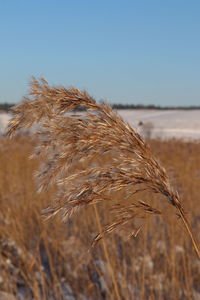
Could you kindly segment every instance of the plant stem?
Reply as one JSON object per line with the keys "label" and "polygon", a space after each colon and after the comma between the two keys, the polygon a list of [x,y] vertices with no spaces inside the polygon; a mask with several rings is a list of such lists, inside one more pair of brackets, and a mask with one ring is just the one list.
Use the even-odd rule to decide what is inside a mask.
{"label": "plant stem", "polygon": [[[106,260],[108,264],[110,273],[114,287],[115,295],[116,293],[117,300],[121,300],[121,299],[118,286],[117,283],[114,273],[110,258],[109,259],[109,255],[106,243],[104,239],[102,239],[102,241],[103,249]],[[96,204],[94,204],[94,208],[97,222],[97,224],[99,232],[102,232],[102,228],[99,215]]]}
{"label": "plant stem", "polygon": [[178,207],[177,208],[180,214],[181,218],[182,221],[187,231],[190,236],[193,246],[196,252],[199,259],[200,259],[200,251],[196,240],[192,232],[191,226],[190,225],[184,213],[182,208]]}

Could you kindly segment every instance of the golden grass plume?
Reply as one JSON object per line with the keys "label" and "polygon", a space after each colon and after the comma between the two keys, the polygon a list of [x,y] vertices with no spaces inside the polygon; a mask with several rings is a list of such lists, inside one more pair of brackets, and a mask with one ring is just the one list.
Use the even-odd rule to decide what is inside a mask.
{"label": "golden grass plume", "polygon": [[[149,147],[142,137],[113,110],[109,104],[103,102],[99,104],[87,92],[72,88],[68,89],[61,87],[50,87],[45,79],[37,80],[33,78],[31,84],[29,97],[24,98],[22,102],[13,108],[13,117],[9,124],[7,134],[12,137],[19,129],[28,128],[35,124],[37,125],[37,146],[35,150],[35,155],[42,155],[44,162],[37,174],[39,190],[43,190],[53,183],[57,184],[58,192],[54,204],[43,211],[47,217],[51,217],[59,213],[65,219],[73,214],[78,209],[86,205],[92,204],[103,201],[109,201],[109,193],[121,190],[122,188],[127,190],[122,201],[119,201],[117,209],[115,204],[116,219],[113,224],[108,225],[96,238],[95,242],[108,233],[118,228],[131,220],[139,213],[160,213],[148,204],[140,201],[129,206],[124,204],[124,200],[134,194],[146,190],[164,195],[171,205],[175,208],[190,236],[195,249],[200,258],[200,252],[184,212],[177,192],[173,190],[166,172],[153,155]],[[106,153],[111,153],[113,158],[109,163],[101,165],[95,161]],[[78,162],[84,163],[89,162],[84,170],[75,167]],[[78,113],[72,113],[80,107],[85,109]]]}

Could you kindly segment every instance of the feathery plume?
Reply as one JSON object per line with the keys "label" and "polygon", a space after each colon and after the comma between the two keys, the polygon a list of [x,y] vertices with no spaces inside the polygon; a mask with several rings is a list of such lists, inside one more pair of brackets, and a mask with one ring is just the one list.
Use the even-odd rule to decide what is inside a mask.
{"label": "feathery plume", "polygon": [[[179,199],[178,193],[171,186],[165,170],[154,157],[148,145],[138,133],[128,124],[106,103],[98,103],[87,92],[72,88],[68,89],[61,87],[50,87],[45,79],[38,81],[33,78],[31,83],[30,96],[25,98],[21,103],[13,108],[13,117],[9,124],[7,134],[12,137],[21,128],[29,128],[35,124],[38,126],[37,133],[38,142],[35,151],[35,155],[43,155],[44,162],[37,174],[39,191],[44,190],[54,182],[58,187],[58,194],[53,205],[43,212],[48,218],[58,213],[65,219],[70,216],[83,206],[109,200],[110,193],[123,189],[127,191],[123,198],[127,198],[136,193],[146,190],[164,195],[170,204],[176,208],[192,240],[195,250],[200,258],[200,253]],[[109,225],[104,231],[97,236],[94,242],[98,240],[106,234],[122,226],[138,214],[138,212],[159,214],[160,212],[144,202],[139,202],[124,206],[123,202],[119,202],[119,207],[116,211],[116,218],[113,224]],[[97,162],[97,160],[109,153],[111,154],[111,160],[103,164]],[[77,163],[87,163],[87,169],[76,168]],[[72,113],[80,107],[85,109],[78,113]]]}

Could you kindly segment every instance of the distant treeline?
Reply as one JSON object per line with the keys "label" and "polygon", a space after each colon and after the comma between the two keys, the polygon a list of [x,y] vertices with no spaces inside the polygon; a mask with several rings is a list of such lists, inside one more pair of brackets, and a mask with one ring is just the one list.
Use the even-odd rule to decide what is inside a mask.
{"label": "distant treeline", "polygon": [[0,111],[2,111],[9,112],[12,106],[14,106],[14,104],[6,103],[0,103]]}
{"label": "distant treeline", "polygon": [[175,110],[179,109],[186,110],[200,109],[200,106],[165,106],[151,105],[133,104],[112,104],[112,107],[115,109],[146,109],[167,110]]}
{"label": "distant treeline", "polygon": [[[200,106],[165,106],[151,105],[133,104],[111,104],[112,108],[117,109],[145,109],[154,110],[152,109],[161,110],[175,110],[179,109],[184,110],[191,110],[200,109]],[[2,111],[9,112],[12,106],[16,105],[15,104],[7,103],[0,103],[0,111]],[[84,111],[85,109],[84,107],[80,107],[75,111]]]}

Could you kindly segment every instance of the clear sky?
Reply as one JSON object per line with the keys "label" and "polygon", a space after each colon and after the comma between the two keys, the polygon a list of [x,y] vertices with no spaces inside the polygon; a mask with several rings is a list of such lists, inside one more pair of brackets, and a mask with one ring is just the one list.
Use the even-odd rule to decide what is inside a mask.
{"label": "clear sky", "polygon": [[112,103],[122,103],[166,105],[200,105],[200,1],[170,0],[100,0],[0,0],[0,102],[19,102],[26,93],[31,76],[39,77],[44,76],[51,84],[68,86],[72,85],[81,89],[85,89],[98,99],[105,99]]}

